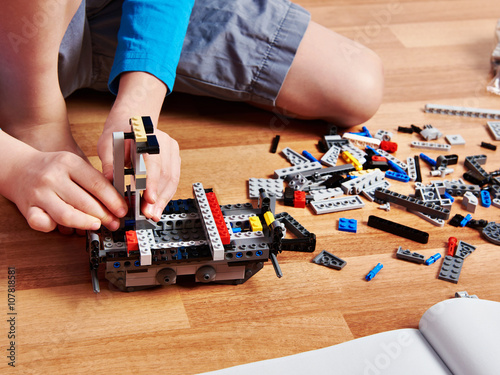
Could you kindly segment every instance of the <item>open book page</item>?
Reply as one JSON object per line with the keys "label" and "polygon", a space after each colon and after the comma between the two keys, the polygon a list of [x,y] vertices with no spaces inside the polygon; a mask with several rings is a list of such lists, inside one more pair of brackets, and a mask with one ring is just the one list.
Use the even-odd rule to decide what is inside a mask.
{"label": "open book page", "polygon": [[443,301],[433,306],[423,315],[420,321],[419,328],[426,340],[433,346],[435,350],[455,375],[475,375],[500,374],[500,303],[486,300],[466,298],[459,298]]}
{"label": "open book page", "polygon": [[214,375],[227,375],[284,374],[288,375],[309,374],[321,375],[326,374],[394,375],[431,374],[436,375],[451,374],[448,369],[423,337],[419,330],[413,329],[402,329],[382,333],[354,340],[333,346],[290,356],[242,365],[208,373]]}

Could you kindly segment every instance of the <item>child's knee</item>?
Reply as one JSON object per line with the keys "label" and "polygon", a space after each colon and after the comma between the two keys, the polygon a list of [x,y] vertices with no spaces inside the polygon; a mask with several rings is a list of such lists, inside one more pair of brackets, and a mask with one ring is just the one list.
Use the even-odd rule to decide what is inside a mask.
{"label": "child's knee", "polygon": [[330,87],[326,92],[324,98],[326,108],[330,108],[327,118],[347,127],[357,125],[366,122],[376,113],[382,102],[384,87],[384,74],[382,62],[379,56],[370,50],[366,49],[360,57],[357,63],[353,64],[354,69],[350,71],[349,77],[346,77],[346,87]]}
{"label": "child's knee", "polygon": [[384,87],[384,74],[382,61],[379,56],[372,51],[368,50],[365,54],[362,69],[353,76],[354,81],[352,86],[354,102],[352,106],[353,110],[349,119],[348,125],[356,125],[367,121],[376,113],[382,102]]}

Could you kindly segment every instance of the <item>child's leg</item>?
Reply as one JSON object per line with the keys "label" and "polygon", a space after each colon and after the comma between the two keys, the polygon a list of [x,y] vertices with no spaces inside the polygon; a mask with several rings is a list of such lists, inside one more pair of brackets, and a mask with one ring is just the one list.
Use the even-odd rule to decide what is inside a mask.
{"label": "child's leg", "polygon": [[4,37],[0,38],[2,69],[0,73],[0,113],[2,117],[2,129],[18,139],[42,151],[68,151],[83,155],[72,137],[70,132],[65,103],[59,86],[58,73],[58,52],[63,36],[81,1],[73,0],[50,2],[42,0],[31,0],[27,1],[9,1],[8,11],[2,12],[0,19],[0,28]]}
{"label": "child's leg", "polygon": [[339,125],[350,126],[364,122],[374,114],[381,102],[383,87],[383,72],[380,60],[377,55],[368,49],[313,22],[306,10],[286,0],[268,0],[265,7],[259,7],[257,2],[249,0],[235,0],[231,2],[212,0],[208,2],[197,1],[193,10],[183,48],[174,90],[199,95],[205,95],[227,100],[242,101],[267,109],[282,108],[285,115],[308,119],[323,119],[335,121]]}
{"label": "child's leg", "polygon": [[381,103],[383,94],[383,70],[380,58],[372,51],[311,21],[300,44],[293,62],[276,100],[276,106],[291,115],[306,119],[317,118],[325,119],[348,126],[359,124],[369,119],[376,111]]}

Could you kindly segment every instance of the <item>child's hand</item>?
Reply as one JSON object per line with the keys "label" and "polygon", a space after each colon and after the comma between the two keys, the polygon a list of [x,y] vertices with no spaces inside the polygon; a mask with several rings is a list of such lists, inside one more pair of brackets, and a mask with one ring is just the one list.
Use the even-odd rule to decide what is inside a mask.
{"label": "child's hand", "polygon": [[[147,218],[151,218],[156,221],[160,220],[163,210],[176,191],[180,176],[180,162],[179,147],[176,141],[160,130],[154,131],[160,147],[160,154],[144,154],[147,172],[146,189],[144,193],[141,210]],[[112,132],[107,127],[99,139],[98,146],[98,154],[101,159],[103,172],[104,176],[111,181],[113,177],[113,159]],[[126,148],[126,156],[130,155],[128,146]],[[126,163],[131,161],[126,159]]]}
{"label": "child's hand", "polygon": [[67,227],[85,230],[97,230],[102,224],[111,230],[117,230],[120,223],[119,218],[125,216],[127,211],[127,206],[123,198],[118,194],[116,190],[102,174],[80,157],[70,152],[42,152],[34,149],[16,140],[19,143],[16,148],[19,152],[16,157],[7,161],[7,166],[0,185],[2,195],[15,203],[32,228],[39,231],[48,232],[55,229],[58,224]]}
{"label": "child's hand", "polygon": [[[117,97],[104,126],[104,130],[98,142],[98,154],[102,162],[103,174],[112,181],[113,169],[113,156],[112,133],[117,131],[130,132],[129,119],[134,116],[150,116],[155,125],[158,121],[159,115],[167,90],[164,83],[151,74],[143,72],[127,72],[121,74],[118,93]],[[180,176],[180,162],[179,147],[176,141],[160,130],[156,129],[155,133],[160,147],[160,155],[154,155],[144,154],[146,164],[147,174],[146,189],[143,195],[143,200],[141,210],[146,217],[159,222],[163,210],[176,191]],[[125,154],[129,156],[129,142],[125,141]]]}

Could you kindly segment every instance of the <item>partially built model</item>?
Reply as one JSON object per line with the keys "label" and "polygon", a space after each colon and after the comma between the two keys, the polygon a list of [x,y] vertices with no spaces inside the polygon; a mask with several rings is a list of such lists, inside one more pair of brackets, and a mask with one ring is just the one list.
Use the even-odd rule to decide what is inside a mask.
{"label": "partially built model", "polygon": [[[131,133],[118,132],[113,134],[114,160],[114,185],[118,192],[123,195],[129,206],[129,213],[122,221],[120,229],[112,232],[103,227],[97,231],[88,231],[87,248],[90,259],[90,270],[94,291],[99,293],[98,267],[105,263],[105,278],[122,291],[134,291],[161,285],[175,284],[178,277],[186,277],[202,283],[210,282],[236,284],[243,283],[260,270],[266,261],[271,260],[278,277],[282,275],[276,256],[283,250],[314,252],[316,242],[315,235],[304,228],[287,213],[274,216],[275,198],[261,189],[257,207],[249,203],[220,206],[212,189],[204,189],[201,183],[193,184],[194,199],[183,199],[169,202],[159,222],[148,219],[140,212],[141,191],[145,190],[147,174],[144,154],[156,154],[160,152],[150,117],[135,117],[130,120]],[[131,142],[130,152],[131,168],[125,168],[125,142],[128,138]],[[292,239],[284,239],[287,229],[296,236]]]}

